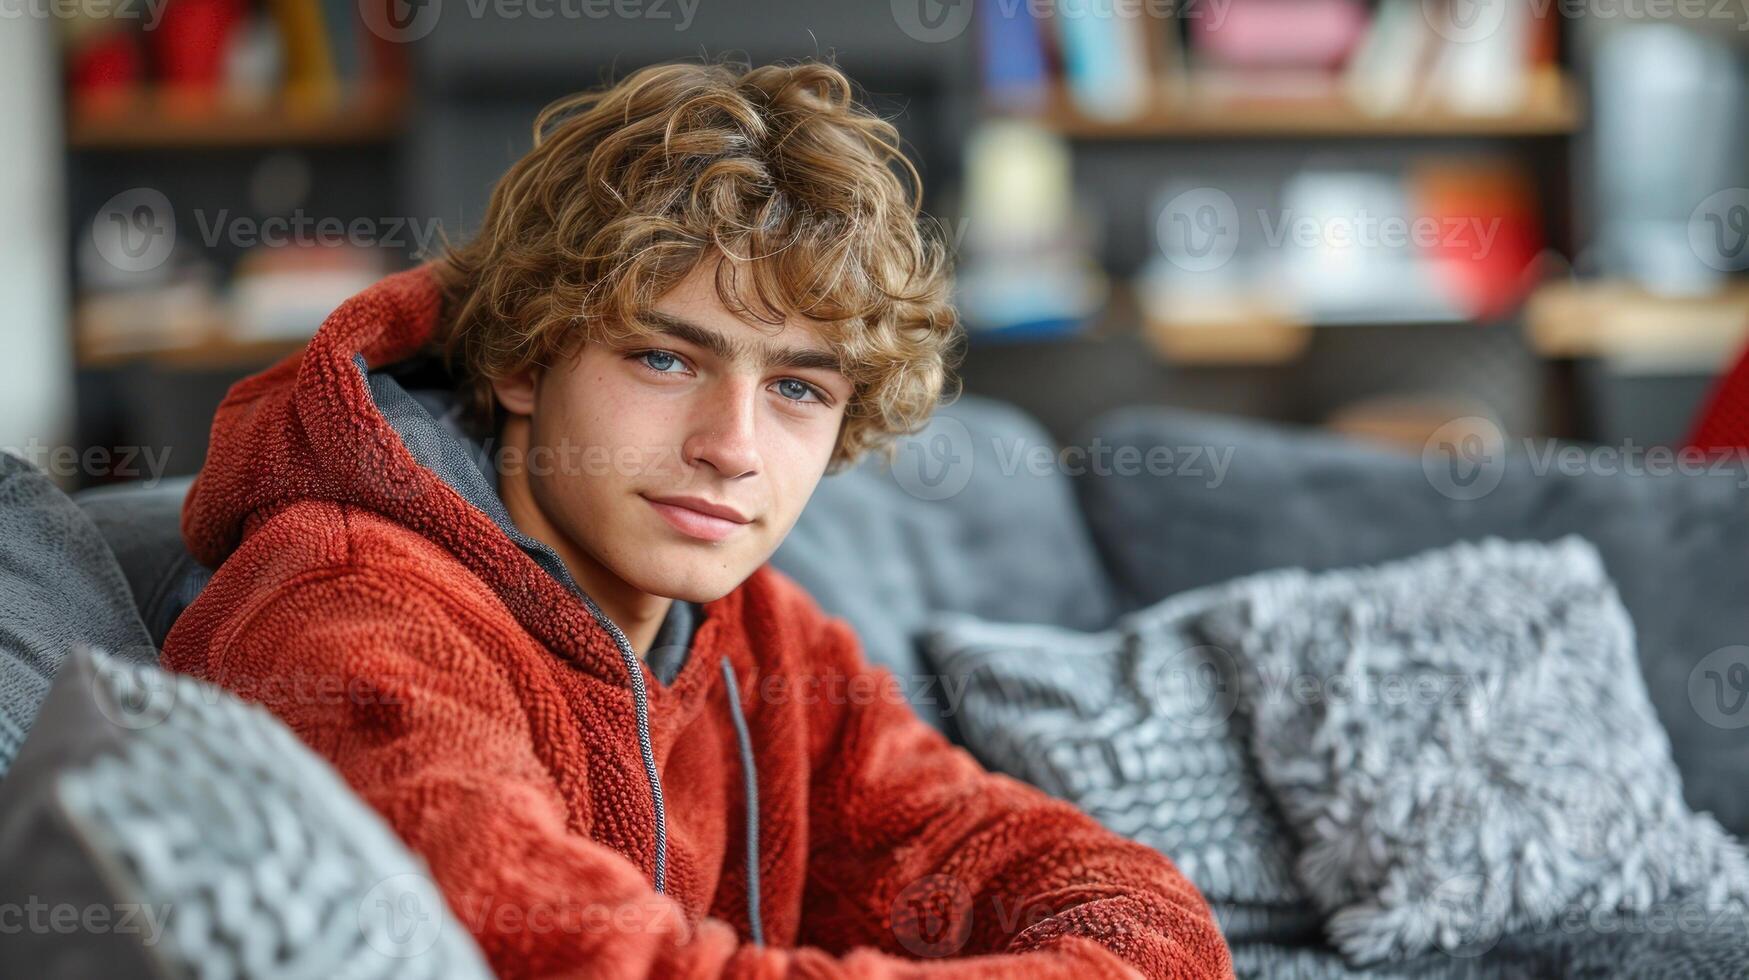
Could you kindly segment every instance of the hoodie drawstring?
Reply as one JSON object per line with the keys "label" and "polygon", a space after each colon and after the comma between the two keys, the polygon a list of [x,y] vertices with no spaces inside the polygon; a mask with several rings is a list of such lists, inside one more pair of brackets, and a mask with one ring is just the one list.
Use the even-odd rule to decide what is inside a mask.
{"label": "hoodie drawstring", "polygon": [[[655,762],[648,715],[648,693],[638,659],[623,631],[607,617],[587,594],[578,590],[590,612],[613,638],[626,666],[634,701],[638,742],[653,800],[656,825],[655,863],[653,875],[654,891],[665,893],[667,852],[666,814],[662,785]],[[741,708],[738,686],[730,660],[725,656],[721,662],[732,723],[736,733],[746,799],[746,861],[750,935],[754,945],[764,946],[760,906],[757,773],[749,729]]]}
{"label": "hoodie drawstring", "polygon": [[738,686],[730,661],[726,656],[721,663],[741,758],[746,800],[747,891],[748,895],[750,933],[754,944],[764,946],[759,899],[759,833],[758,824],[757,777],[749,730],[741,710]]}
{"label": "hoodie drawstring", "polygon": [[655,821],[655,855],[653,886],[656,893],[665,893],[667,848],[666,818],[663,791],[654,756],[649,724],[648,695],[639,661],[622,630],[605,615],[591,597],[577,589],[592,615],[612,636],[626,666],[634,700],[637,734],[643,764],[652,793]]}

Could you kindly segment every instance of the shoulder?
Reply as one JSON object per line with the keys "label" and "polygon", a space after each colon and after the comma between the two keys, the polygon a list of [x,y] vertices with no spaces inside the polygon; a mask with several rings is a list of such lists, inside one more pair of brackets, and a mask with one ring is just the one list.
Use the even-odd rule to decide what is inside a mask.
{"label": "shoulder", "polygon": [[167,651],[192,630],[207,635],[208,643],[289,602],[316,614],[323,608],[342,608],[355,613],[373,608],[396,609],[428,619],[467,606],[493,602],[489,588],[444,547],[379,514],[358,506],[306,499],[289,505],[256,522],[179,620],[166,644]]}
{"label": "shoulder", "polygon": [[376,512],[355,505],[316,500],[301,500],[279,509],[249,526],[241,543],[215,571],[214,585],[225,579],[248,581],[259,588],[285,584],[303,575],[337,573],[448,576],[463,568],[459,560],[443,547],[416,532]]}

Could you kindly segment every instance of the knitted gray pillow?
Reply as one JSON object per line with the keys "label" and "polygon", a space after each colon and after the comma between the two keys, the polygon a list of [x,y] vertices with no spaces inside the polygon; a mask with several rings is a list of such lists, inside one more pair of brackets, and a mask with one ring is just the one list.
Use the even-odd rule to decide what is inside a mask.
{"label": "knitted gray pillow", "polygon": [[334,771],[267,712],[197,680],[80,649],[60,672],[10,775],[0,785],[0,906],[40,916],[41,926],[0,931],[0,960],[7,975],[42,977],[131,976],[271,978],[316,977],[484,980],[489,974],[474,941],[451,913],[424,865]]}
{"label": "knitted gray pillow", "polygon": [[1544,927],[1576,912],[1636,914],[1676,906],[1703,916],[1740,913],[1749,894],[1749,865],[1742,848],[1710,816],[1691,813],[1684,801],[1668,738],[1654,716],[1638,667],[1632,625],[1591,544],[1569,536],[1551,544],[1483,540],[1373,567],[1312,574],[1298,570],[1264,573],[1231,583],[1195,624],[1200,637],[1235,656],[1250,739],[1262,776],[1301,841],[1297,877],[1328,918],[1331,941],[1356,965],[1406,957],[1436,948],[1472,955],[1513,931]]}
{"label": "knitted gray pillow", "polygon": [[1230,722],[1236,690],[1230,660],[1186,635],[1185,622],[1201,607],[1194,601],[1172,600],[1120,620],[1111,631],[1089,634],[1047,626],[994,624],[957,614],[937,615],[924,635],[926,652],[958,694],[953,714],[966,745],[987,767],[1007,773],[1074,803],[1113,831],[1150,845],[1170,857],[1210,903],[1230,941],[1261,939],[1290,943],[1314,936],[1319,918],[1293,880],[1291,842],[1247,757],[1240,730]]}

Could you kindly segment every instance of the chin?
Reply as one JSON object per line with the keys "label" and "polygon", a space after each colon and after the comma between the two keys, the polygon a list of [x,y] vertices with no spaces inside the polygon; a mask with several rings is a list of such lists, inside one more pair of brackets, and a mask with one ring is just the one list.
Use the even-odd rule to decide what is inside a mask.
{"label": "chin", "polygon": [[752,574],[757,565],[747,565],[743,562],[730,562],[731,568],[722,568],[722,560],[704,551],[664,548],[651,550],[646,561],[640,563],[641,567],[620,574],[621,579],[644,593],[701,604],[714,601],[728,594]]}

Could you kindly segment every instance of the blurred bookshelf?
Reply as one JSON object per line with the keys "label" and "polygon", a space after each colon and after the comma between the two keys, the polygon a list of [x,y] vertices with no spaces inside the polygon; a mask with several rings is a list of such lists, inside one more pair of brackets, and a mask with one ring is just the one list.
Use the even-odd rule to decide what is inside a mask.
{"label": "blurred bookshelf", "polygon": [[304,340],[235,340],[220,330],[211,335],[176,345],[147,350],[102,349],[78,352],[80,366],[90,369],[146,366],[159,369],[212,371],[253,370],[299,352],[307,345]]}
{"label": "blurred bookshelf", "polygon": [[[1741,78],[1702,30],[1679,45],[1667,24],[1640,33],[1652,39],[1626,55],[1616,35],[1636,32],[1527,2],[1491,4],[1492,28],[1464,21],[1461,0],[1236,0],[1219,19],[1175,7],[1167,16],[978,10],[979,129],[969,138],[961,255],[962,299],[974,352],[1005,370],[974,370],[977,391],[1018,400],[1048,420],[1085,418],[1076,401],[1098,386],[1102,403],[1156,402],[1363,431],[1356,418],[1481,405],[1511,430],[1586,439],[1638,433],[1596,421],[1633,413],[1595,410],[1602,395],[1577,389],[1638,370],[1670,382],[1661,391],[1696,401],[1724,359],[1749,337],[1742,281],[1713,271],[1729,264],[1668,244],[1630,270],[1640,239],[1630,231],[1609,242],[1609,226],[1667,208],[1675,238],[1695,201],[1620,202],[1624,193],[1653,197],[1713,168],[1712,191],[1739,183]],[[1469,231],[1384,244],[1335,240],[1383,214],[1403,226]],[[1647,71],[1662,59],[1672,75],[1703,79],[1707,88],[1660,106],[1667,83]],[[1058,386],[1017,363],[1027,349],[1069,372]],[[996,342],[1011,329],[1028,339],[1023,349]],[[1672,431],[1666,415],[1647,430]],[[1706,68],[1677,70],[1685,56]]]}
{"label": "blurred bookshelf", "polygon": [[404,170],[416,100],[409,50],[368,29],[368,4],[320,0],[169,0],[153,27],[123,16],[74,21],[60,39],[72,281],[68,288],[79,441],[89,445],[175,445],[174,473],[198,469],[211,413],[232,383],[302,349],[325,316],[348,295],[414,258],[414,242],[388,240],[410,221]]}
{"label": "blurred bookshelf", "polygon": [[[477,220],[493,182],[528,145],[530,121],[546,101],[655,61],[739,51],[756,62],[830,55],[864,86],[901,133],[957,255],[958,304],[970,332],[966,390],[1016,402],[1064,439],[1095,410],[1145,402],[1309,424],[1356,424],[1352,406],[1485,404],[1512,430],[1606,436],[1580,392],[1589,363],[1663,364],[1692,389],[1704,386],[1713,349],[1742,341],[1742,266],[1663,280],[1691,257],[1671,243],[1636,265],[1647,237],[1676,238],[1695,203],[1669,191],[1749,185],[1740,165],[1743,87],[1695,42],[1626,47],[1555,5],[1508,0],[1500,26],[1484,38],[1438,29],[1449,0],[1229,0],[1214,19],[1207,4],[968,3],[971,24],[949,39],[920,40],[886,4],[798,1],[741,7],[703,5],[683,38],[665,21],[544,19],[451,13],[419,41],[385,45],[360,24],[369,7],[323,0],[237,0],[218,38],[150,36],[124,23],[78,24],[65,38],[67,183],[71,221],[73,351],[92,392],[130,378],[132,401],[91,397],[90,442],[137,441],[166,390],[216,400],[231,381],[293,353],[350,286],[416,260],[416,248],[254,249],[206,230],[220,216],[258,223],[286,216],[444,219],[448,233]],[[143,188],[162,191],[178,227],[179,250],[157,270],[121,275],[84,255],[113,202]],[[1489,229],[1484,250],[1439,243],[1361,249],[1294,237],[1303,224],[1318,233],[1360,215]],[[1233,234],[1211,258],[1183,236],[1219,225]]]}
{"label": "blurred bookshelf", "polygon": [[72,112],[68,118],[67,144],[73,151],[186,150],[262,147],[335,146],[394,142],[405,134],[408,114],[406,94],[400,91],[369,92],[345,103],[306,106],[288,105],[187,107],[164,93],[146,92],[113,106]]}
{"label": "blurred bookshelf", "polygon": [[1574,81],[1563,71],[1546,68],[1531,77],[1523,100],[1508,111],[1497,113],[1459,112],[1438,103],[1388,112],[1378,112],[1339,92],[1327,91],[1306,96],[1272,98],[1234,94],[1218,82],[1190,80],[1167,96],[1153,99],[1138,113],[1118,119],[1088,115],[1061,89],[1053,89],[1037,114],[1015,113],[1067,138],[1082,140],[1263,139],[1319,138],[1398,139],[1445,137],[1480,139],[1570,135],[1579,129],[1584,114]]}

